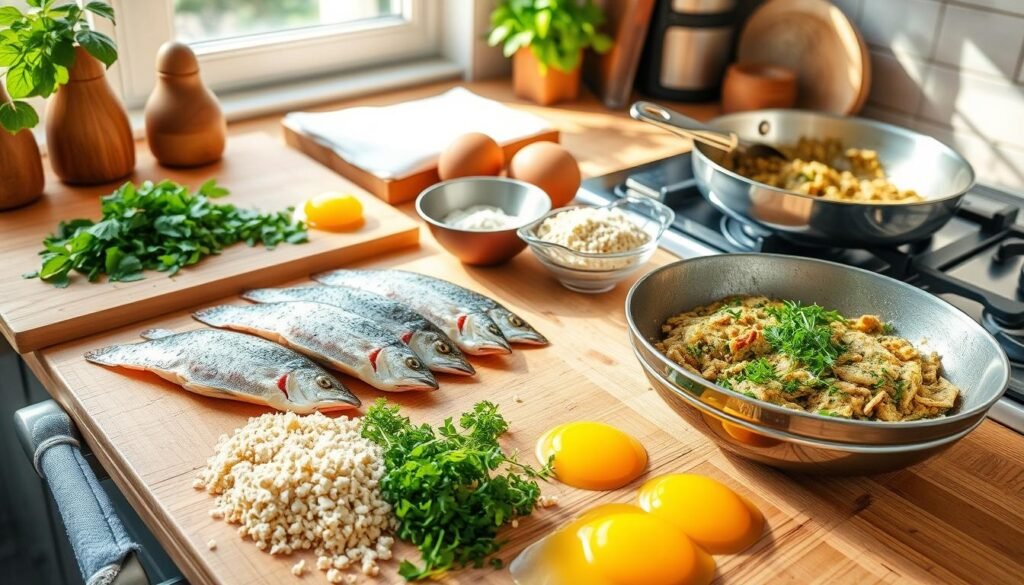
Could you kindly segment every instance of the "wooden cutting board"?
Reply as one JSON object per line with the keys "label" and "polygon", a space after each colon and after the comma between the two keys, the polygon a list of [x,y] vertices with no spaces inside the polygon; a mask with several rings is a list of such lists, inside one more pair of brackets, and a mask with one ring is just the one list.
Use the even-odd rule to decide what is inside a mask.
{"label": "wooden cutting board", "polygon": [[[544,494],[558,497],[558,506],[539,510],[500,535],[508,541],[499,555],[507,563],[522,549],[572,517],[600,503],[635,501],[637,488],[646,480],[664,473],[694,472],[724,481],[764,511],[769,529],[755,545],[738,555],[716,555],[718,583],[754,584],[1017,583],[1024,567],[1024,440],[990,420],[943,454],[907,470],[871,477],[835,478],[793,476],[725,454],[650,390],[627,340],[623,303],[630,281],[603,295],[580,295],[563,289],[528,251],[499,268],[468,268],[440,250],[426,235],[423,248],[360,264],[377,268],[397,267],[439,276],[497,298],[551,339],[550,347],[517,349],[512,355],[471,359],[479,374],[474,378],[441,375],[437,392],[386,395],[415,421],[436,424],[484,399],[496,402],[511,426],[502,443],[532,464],[535,439],[552,426],[572,420],[595,420],[610,423],[639,438],[650,454],[648,473],[625,488],[608,492],[581,491],[553,481],[541,487]],[[315,560],[311,553],[272,557],[236,535],[235,527],[208,517],[214,498],[191,487],[192,479],[213,451],[216,440],[267,409],[194,395],[151,374],[117,371],[84,362],[82,352],[111,343],[133,342],[144,327],[198,328],[185,310],[168,315],[51,348],[27,357],[30,366],[74,420],[104,467],[189,580],[194,585],[325,584],[323,572],[293,577],[289,568],[300,559]],[[460,585],[510,585],[508,570],[453,571],[444,583]],[[417,558],[410,546],[401,543],[378,579],[360,579],[361,584],[398,584],[397,559]],[[367,406],[383,394],[347,377],[345,381]],[[661,250],[641,272],[675,259]]]}
{"label": "wooden cutting board", "polygon": [[111,192],[119,183],[95,187],[70,187],[49,176],[44,199],[26,208],[0,213],[0,234],[6,240],[0,255],[0,330],[19,353],[23,353],[237,292],[265,282],[293,278],[419,243],[419,233],[416,221],[371,196],[357,186],[264,133],[256,133],[232,137],[223,161],[200,169],[171,169],[159,166],[143,145],[140,149],[138,166],[130,181],[171,179],[194,188],[212,177],[232,193],[218,202],[276,211],[327,190],[355,193],[363,203],[366,222],[361,229],[348,233],[330,233],[311,230],[309,243],[296,245],[282,244],[272,251],[243,244],[230,247],[219,256],[210,257],[172,277],[150,271],[142,281],[91,284],[78,274],[67,289],[58,289],[37,279],[24,279],[20,275],[40,268],[41,234],[52,233],[59,221],[80,217],[99,218],[99,196]]}
{"label": "wooden cutting board", "polygon": [[[377,197],[391,204],[398,204],[412,201],[426,188],[440,181],[436,163],[403,176],[392,179],[383,179],[366,170],[349,162],[337,154],[332,148],[289,124],[286,119],[281,121],[285,140],[289,145],[359,185]],[[501,145],[506,162],[510,160],[519,150],[528,145],[539,141],[559,142],[560,133],[556,130],[547,130]]]}

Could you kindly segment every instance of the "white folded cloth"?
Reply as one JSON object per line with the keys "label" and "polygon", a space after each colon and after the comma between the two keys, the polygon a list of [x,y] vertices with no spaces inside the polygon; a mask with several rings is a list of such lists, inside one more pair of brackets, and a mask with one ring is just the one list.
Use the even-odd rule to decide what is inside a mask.
{"label": "white folded cloth", "polygon": [[288,113],[284,121],[290,128],[308,135],[328,147],[348,162],[383,179],[392,179],[404,176],[436,163],[437,157],[456,138],[469,132],[480,132],[488,135],[501,145],[550,129],[550,125],[544,118],[508,107],[496,101],[481,97],[464,88],[455,88],[436,96],[382,107],[357,107],[322,113]]}

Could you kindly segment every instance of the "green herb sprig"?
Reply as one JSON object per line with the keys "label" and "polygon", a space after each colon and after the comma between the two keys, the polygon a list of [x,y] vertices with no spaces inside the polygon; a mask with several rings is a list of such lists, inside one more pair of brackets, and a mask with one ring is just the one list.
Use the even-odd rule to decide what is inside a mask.
{"label": "green herb sprig", "polygon": [[549,67],[568,73],[576,69],[580,63],[582,50],[591,47],[598,53],[609,51],[613,39],[597,30],[605,19],[604,11],[591,0],[501,0],[491,15],[492,28],[487,39],[490,46],[502,44],[505,57],[512,57],[519,49],[526,48],[532,51],[538,62],[542,74],[546,75]]}
{"label": "green herb sprig", "polygon": [[41,267],[38,271],[22,275],[27,278],[38,277],[60,288],[68,286],[71,270],[84,274],[93,283],[105,272],[111,281],[132,281],[144,278],[142,271],[147,269],[176,274],[182,267],[194,264],[206,256],[218,254],[224,247],[243,241],[252,246],[260,242],[270,249],[283,242],[298,243],[308,241],[305,225],[292,219],[291,209],[269,213],[237,208],[233,205],[212,203],[208,200],[228,195],[228,191],[210,179],[191,194],[186,186],[169,181],[137,185],[126,183],[112,193],[101,198],[102,219],[98,222],[87,219],[76,219],[60,223],[55,233],[45,239]]}
{"label": "green herb sprig", "polygon": [[505,454],[497,440],[509,427],[492,402],[481,402],[460,417],[458,429],[450,417],[435,429],[427,424],[413,425],[407,417],[400,415],[398,406],[389,406],[384,399],[378,399],[364,416],[362,435],[383,447],[386,473],[381,483],[382,495],[392,506],[398,521],[398,537],[419,546],[423,563],[420,567],[405,559],[400,563],[399,573],[407,579],[416,580],[437,576],[452,568],[471,565],[479,568],[503,544],[497,537],[498,528],[514,519],[531,513],[540,494],[538,479],[546,479],[552,472],[550,463],[540,469],[518,462],[515,455]]}
{"label": "green herb sprig", "polygon": [[764,337],[774,349],[798,361],[816,377],[820,378],[833,364],[845,348],[840,344],[833,342],[830,323],[845,320],[839,312],[827,310],[816,304],[806,305],[792,301],[785,301],[782,306],[766,308],[767,313],[776,319],[777,323],[764,328]]}
{"label": "green herb sprig", "polygon": [[48,97],[69,80],[69,71],[75,60],[74,46],[79,45],[108,68],[117,60],[117,50],[114,41],[105,34],[93,30],[86,18],[87,13],[115,22],[113,9],[106,2],[90,1],[82,7],[73,2],[55,6],[56,0],[25,0],[30,9],[24,13],[14,6],[0,6],[0,68],[7,67],[6,86],[10,101],[0,100],[0,126],[12,134],[38,124],[39,118],[35,111],[23,98],[34,97]]}

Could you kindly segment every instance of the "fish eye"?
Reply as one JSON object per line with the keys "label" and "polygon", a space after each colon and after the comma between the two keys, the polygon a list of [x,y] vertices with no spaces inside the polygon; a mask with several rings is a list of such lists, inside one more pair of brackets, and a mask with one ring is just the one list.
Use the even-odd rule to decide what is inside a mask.
{"label": "fish eye", "polygon": [[412,369],[417,370],[421,368],[421,363],[416,359],[412,357],[408,357],[410,358],[406,358],[405,363],[408,367]]}
{"label": "fish eye", "polygon": [[451,347],[447,343],[443,342],[438,342],[435,347],[437,352],[443,354],[447,354],[451,353]]}
{"label": "fish eye", "polygon": [[492,324],[488,325],[486,329],[491,333],[495,335],[501,335],[501,331],[500,330],[496,325]]}
{"label": "fish eye", "polygon": [[333,382],[327,377],[322,375],[318,375],[315,380],[316,384],[323,389],[329,389],[333,387]]}
{"label": "fish eye", "polygon": [[509,317],[509,321],[513,326],[520,327],[525,326],[525,322],[521,318],[516,315],[512,315]]}

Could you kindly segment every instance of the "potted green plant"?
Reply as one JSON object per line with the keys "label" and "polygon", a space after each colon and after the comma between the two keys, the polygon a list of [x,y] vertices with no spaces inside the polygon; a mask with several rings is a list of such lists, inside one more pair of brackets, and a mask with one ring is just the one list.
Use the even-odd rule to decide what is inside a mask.
{"label": "potted green plant", "polygon": [[491,46],[503,45],[504,56],[513,58],[513,84],[516,95],[530,99],[542,105],[575,99],[578,93],[582,53],[587,47],[604,54],[611,47],[612,39],[597,30],[605,19],[604,11],[591,0],[501,0],[491,14],[492,27],[488,40]]}
{"label": "potted green plant", "polygon": [[115,43],[107,36],[93,29],[87,18],[89,14],[114,22],[114,10],[103,1],[90,1],[83,6],[73,2],[57,4],[58,0],[27,0],[28,9],[24,12],[12,6],[0,7],[0,67],[6,68],[5,84],[8,97],[0,106],[0,124],[6,132],[15,133],[35,126],[40,118],[24,98],[51,96],[47,109],[46,124],[49,159],[57,176],[68,183],[97,184],[121,178],[133,172],[135,160],[134,142],[126,112],[107,82],[104,71],[118,59]]}

